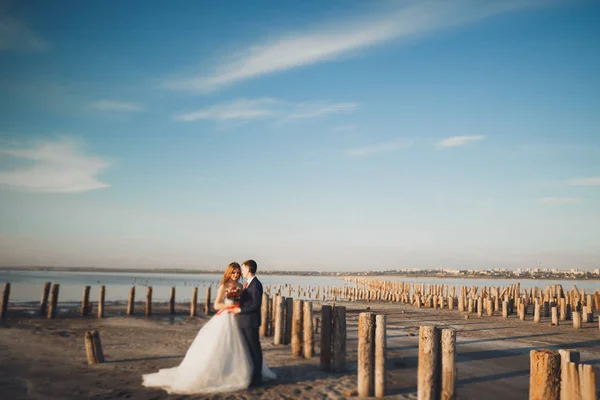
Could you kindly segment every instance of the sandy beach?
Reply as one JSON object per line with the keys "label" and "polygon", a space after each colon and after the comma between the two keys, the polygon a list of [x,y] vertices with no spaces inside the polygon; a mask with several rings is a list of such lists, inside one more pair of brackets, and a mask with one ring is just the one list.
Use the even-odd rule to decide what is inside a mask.
{"label": "sandy beach", "polygon": [[[433,323],[457,329],[458,397],[462,399],[527,399],[529,382],[529,351],[535,349],[569,349],[581,351],[581,362],[593,365],[596,375],[600,377],[600,336],[597,322],[585,324],[580,331],[574,331],[569,320],[559,327],[550,326],[550,319],[543,319],[541,324],[534,324],[530,315],[524,323],[513,314],[507,321],[497,316],[479,318],[473,314],[467,321],[460,312],[446,310],[418,309],[408,305],[379,303],[336,303],[347,307],[348,342],[347,371],[343,373],[326,373],[319,370],[318,337],[315,341],[317,356],[311,359],[293,358],[289,346],[273,346],[271,338],[263,338],[264,357],[278,376],[277,382],[266,383],[260,387],[229,394],[184,396],[167,394],[163,391],[141,387],[141,375],[178,364],[197,332],[208,319],[204,316],[189,318],[185,304],[179,304],[175,318],[168,315],[166,304],[154,304],[154,315],[148,319],[141,314],[143,303],[137,303],[137,316],[124,316],[124,305],[112,305],[107,308],[107,318],[99,320],[94,317],[79,317],[77,308],[58,314],[56,319],[50,320],[30,314],[34,307],[12,307],[7,320],[0,327],[0,397],[7,399],[221,399],[340,399],[356,396],[357,315],[368,307],[375,312],[388,315],[387,398],[416,399],[418,331],[420,325]],[[87,366],[84,344],[84,333],[92,329],[99,329],[106,360],[104,364]],[[320,303],[314,303],[315,314],[320,310]]]}

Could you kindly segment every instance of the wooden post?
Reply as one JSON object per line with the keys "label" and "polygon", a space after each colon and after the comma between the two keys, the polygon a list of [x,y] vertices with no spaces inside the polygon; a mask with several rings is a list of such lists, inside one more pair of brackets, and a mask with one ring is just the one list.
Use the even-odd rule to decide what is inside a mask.
{"label": "wooden post", "polygon": [[560,399],[562,400],[575,399],[578,397],[574,396],[574,386],[579,386],[577,382],[573,382],[573,377],[569,373],[568,365],[570,362],[573,363],[578,364],[580,360],[580,354],[578,351],[574,351],[559,349],[558,352],[560,357],[561,367],[561,374]]}
{"label": "wooden post", "polygon": [[582,400],[597,400],[596,386],[595,379],[595,375],[591,365],[579,364],[579,371],[580,393]]}
{"label": "wooden post", "polygon": [[332,320],[332,307],[328,305],[323,305],[321,309],[321,317],[322,325],[321,323],[320,342],[320,367],[322,371],[331,371],[331,342]]}
{"label": "wooden post", "polygon": [[91,287],[87,284],[84,288],[82,298],[82,302],[80,311],[80,315],[83,316],[87,316],[88,314],[88,310],[89,296]]}
{"label": "wooden post", "polygon": [[290,344],[291,340],[292,332],[293,310],[293,303],[294,299],[288,296],[285,300],[285,316],[284,343],[282,343],[286,345]]}
{"label": "wooden post", "polygon": [[205,302],[204,313],[205,315],[209,315],[211,308],[211,287],[209,286],[206,291],[206,297]]}
{"label": "wooden post", "polygon": [[456,331],[452,329],[443,329],[441,333],[441,397],[440,395],[441,400],[454,400],[456,397],[455,390],[456,392],[456,363],[455,359],[456,341]]}
{"label": "wooden post", "polygon": [[102,363],[105,361],[99,333],[97,330],[93,330],[92,333],[93,338],[94,342],[94,346],[97,362]]}
{"label": "wooden post", "polygon": [[89,365],[96,364],[104,362],[104,356],[100,339],[99,332],[96,330],[85,332],[85,343],[87,359]]}
{"label": "wooden post", "polygon": [[303,342],[304,357],[308,359],[314,357],[314,338],[313,334],[314,330],[313,322],[312,303],[311,301],[305,301],[304,303],[303,318],[304,316],[303,335],[304,335]]}
{"label": "wooden post", "polygon": [[578,311],[573,311],[572,316],[573,323],[573,327],[576,329],[581,329],[581,322],[582,324],[581,317],[581,313]]}
{"label": "wooden post", "polygon": [[152,313],[152,290],[153,292],[152,286],[148,286],[147,288],[146,299],[146,304],[145,313],[146,317],[150,317]]}
{"label": "wooden post", "polygon": [[387,355],[386,324],[386,315],[376,315],[375,320],[375,340],[374,375],[375,397],[385,397],[386,377],[386,367],[385,367]]}
{"label": "wooden post", "polygon": [[41,298],[40,305],[40,314],[41,316],[45,316],[47,312],[48,303],[48,299],[50,291],[51,286],[51,282],[45,282]]}
{"label": "wooden post", "polygon": [[127,310],[126,311],[126,315],[133,315],[134,313],[135,299],[135,286],[134,286],[130,288],[130,290],[128,300]]}
{"label": "wooden post", "polygon": [[285,305],[284,298],[279,295],[275,296],[276,301],[275,316],[274,339],[274,345],[284,345],[284,317]]}
{"label": "wooden post", "polygon": [[195,317],[197,314],[197,304],[198,290],[197,286],[192,289],[192,294],[190,302],[190,317]]}
{"label": "wooden post", "polygon": [[[371,312],[364,312],[359,314],[358,335],[358,364],[357,381],[358,397],[370,397],[374,395],[374,350],[375,320],[375,314]],[[324,331],[325,325],[322,326]]]}
{"label": "wooden post", "polygon": [[11,284],[8,282],[6,282],[3,289],[2,302],[0,308],[0,320],[5,320],[7,316],[8,310],[8,305],[9,301],[10,291]]}
{"label": "wooden post", "polygon": [[297,357],[302,357],[303,353],[302,349],[303,337],[303,330],[302,332],[303,324],[303,300],[293,300],[292,330],[291,336],[291,340],[292,356]]}
{"label": "wooden post", "polygon": [[420,326],[418,362],[418,400],[436,400],[440,398],[440,386],[439,382],[440,378],[439,364],[440,330],[435,326]]}
{"label": "wooden post", "polygon": [[557,326],[559,325],[558,310],[559,309],[555,306],[551,308],[552,321],[552,325]]}
{"label": "wooden post", "polygon": [[560,390],[560,359],[557,352],[550,350],[532,350],[530,353],[530,371],[529,400],[559,400]]}
{"label": "wooden post", "polygon": [[105,306],[105,285],[101,285],[99,294],[98,311],[98,318],[100,319],[105,317],[105,310],[104,312]]}
{"label": "wooden post", "polygon": [[502,304],[502,317],[505,319],[509,318],[508,317],[508,303],[507,301],[503,301]]}
{"label": "wooden post", "polygon": [[346,341],[347,337],[346,328],[346,308],[343,306],[333,306],[332,325],[332,331],[331,335],[332,339],[332,370],[335,372],[342,372],[345,370],[346,354]]}
{"label": "wooden post", "polygon": [[169,310],[169,314],[171,315],[175,314],[175,304],[176,292],[176,288],[171,286],[170,291]]}
{"label": "wooden post", "polygon": [[98,362],[95,351],[94,344],[94,339],[91,331],[89,331],[85,333],[85,343],[86,353],[88,364],[89,365],[97,364]]}
{"label": "wooden post", "polygon": [[268,312],[269,296],[267,293],[263,293],[262,297],[261,306],[261,323],[260,327],[259,332],[260,337],[266,337],[268,333],[267,331],[268,323]]}
{"label": "wooden post", "polygon": [[50,300],[47,317],[50,319],[54,319],[55,318],[58,300],[60,284],[53,284],[51,289]]}
{"label": "wooden post", "polygon": [[540,323],[541,320],[540,309],[541,308],[539,303],[537,301],[534,305],[534,322],[536,323]]}

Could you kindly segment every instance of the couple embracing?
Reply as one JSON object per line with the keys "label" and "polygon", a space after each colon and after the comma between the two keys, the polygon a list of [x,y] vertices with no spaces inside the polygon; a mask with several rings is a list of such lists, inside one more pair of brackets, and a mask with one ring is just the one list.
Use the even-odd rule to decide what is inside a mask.
{"label": "couple embracing", "polygon": [[[257,266],[255,260],[247,260],[240,266],[236,261],[228,265],[218,290],[214,306],[219,312],[207,322],[197,335],[179,366],[160,370],[156,373],[143,375],[143,385],[147,387],[159,387],[170,393],[188,394],[226,392],[241,390],[260,384],[262,380],[275,379],[276,375],[270,370],[263,358],[259,335],[259,329],[261,322],[262,285],[256,276]],[[242,274],[246,281],[244,287],[238,282]]]}

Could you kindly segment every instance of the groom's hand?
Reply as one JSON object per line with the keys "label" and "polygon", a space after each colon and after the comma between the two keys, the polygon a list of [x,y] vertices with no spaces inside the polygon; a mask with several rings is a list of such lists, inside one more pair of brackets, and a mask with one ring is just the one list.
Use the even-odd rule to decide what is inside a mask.
{"label": "groom's hand", "polygon": [[238,307],[234,308],[232,311],[231,309],[231,313],[235,315],[240,313],[241,311],[242,310]]}

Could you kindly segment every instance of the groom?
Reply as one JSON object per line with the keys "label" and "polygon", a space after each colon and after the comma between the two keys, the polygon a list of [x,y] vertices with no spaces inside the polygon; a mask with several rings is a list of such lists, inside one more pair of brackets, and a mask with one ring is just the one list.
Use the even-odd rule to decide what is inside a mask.
{"label": "groom", "polygon": [[240,305],[233,310],[233,314],[239,314],[237,318],[238,325],[246,342],[252,360],[253,368],[253,374],[250,386],[255,386],[261,384],[263,358],[259,335],[259,328],[261,324],[261,308],[263,289],[261,282],[256,278],[257,264],[254,260],[247,260],[242,264],[241,269],[243,277],[247,279],[240,301]]}

